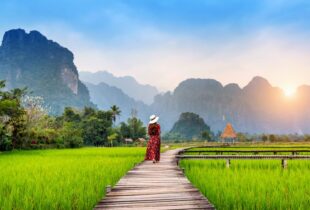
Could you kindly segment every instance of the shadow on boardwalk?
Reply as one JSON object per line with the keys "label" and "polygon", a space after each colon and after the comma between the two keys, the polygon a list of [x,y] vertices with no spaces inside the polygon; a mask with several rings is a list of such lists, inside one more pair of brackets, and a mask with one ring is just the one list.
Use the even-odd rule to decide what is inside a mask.
{"label": "shadow on boardwalk", "polygon": [[186,209],[214,209],[213,205],[195,188],[192,185],[183,174],[176,164],[175,156],[179,150],[170,150],[161,154],[161,162],[155,165],[150,161],[144,161],[126,174],[118,183],[106,196],[103,200],[99,202],[95,209],[118,209],[122,210],[129,209],[133,210],[138,209],[151,210]]}

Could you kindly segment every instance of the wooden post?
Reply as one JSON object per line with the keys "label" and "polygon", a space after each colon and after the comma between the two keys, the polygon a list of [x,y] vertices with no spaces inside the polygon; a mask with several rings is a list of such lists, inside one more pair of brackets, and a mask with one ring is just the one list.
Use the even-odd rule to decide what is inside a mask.
{"label": "wooden post", "polygon": [[283,169],[287,169],[288,163],[287,165],[287,160],[286,159],[282,159],[282,167]]}
{"label": "wooden post", "polygon": [[110,192],[111,192],[112,188],[111,185],[107,185],[106,188],[106,194]]}
{"label": "wooden post", "polygon": [[226,168],[230,168],[230,163],[231,163],[230,159],[226,159]]}

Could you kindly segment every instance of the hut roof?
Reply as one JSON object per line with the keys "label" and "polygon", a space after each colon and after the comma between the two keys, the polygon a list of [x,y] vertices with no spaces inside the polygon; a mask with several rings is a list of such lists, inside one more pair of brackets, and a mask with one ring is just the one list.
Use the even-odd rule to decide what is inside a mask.
{"label": "hut roof", "polygon": [[133,142],[133,139],[129,138],[125,138],[124,141],[127,142]]}
{"label": "hut roof", "polygon": [[227,124],[224,130],[221,135],[221,138],[237,138],[237,135],[232,126],[230,123],[227,123]]}

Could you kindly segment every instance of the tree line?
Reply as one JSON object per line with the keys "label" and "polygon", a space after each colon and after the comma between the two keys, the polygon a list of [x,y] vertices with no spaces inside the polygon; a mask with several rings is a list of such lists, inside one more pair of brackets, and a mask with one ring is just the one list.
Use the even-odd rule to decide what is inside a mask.
{"label": "tree line", "polygon": [[83,110],[78,110],[71,107],[66,107],[62,115],[58,116],[53,116],[48,114],[48,107],[45,106],[42,97],[34,96],[29,96],[26,88],[22,89],[18,88],[10,90],[5,90],[5,81],[0,81],[0,151],[6,151],[14,149],[32,149],[55,148],[73,148],[80,147],[84,145],[95,146],[113,146],[122,144],[124,138],[138,139],[139,138],[145,138],[146,134],[146,129],[141,120],[134,116],[130,117],[127,122],[123,122],[118,126],[115,125],[116,117],[121,114],[121,110],[116,106],[112,106],[110,110],[100,110],[86,106]]}

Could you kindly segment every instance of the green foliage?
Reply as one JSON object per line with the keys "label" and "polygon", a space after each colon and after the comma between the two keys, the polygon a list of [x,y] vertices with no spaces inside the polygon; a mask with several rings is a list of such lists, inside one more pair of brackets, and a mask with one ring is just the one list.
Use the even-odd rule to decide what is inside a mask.
{"label": "green foliage", "polygon": [[262,135],[262,141],[264,142],[268,141],[268,136],[266,135]]}
{"label": "green foliage", "polygon": [[171,131],[170,132],[175,134],[173,135],[180,135],[182,139],[197,139],[201,138],[203,139],[210,140],[212,135],[210,128],[199,115],[189,112],[185,112],[180,115],[179,119],[174,125]]}
{"label": "green foliage", "polygon": [[250,140],[248,139],[246,134],[242,133],[237,133],[237,141],[242,142],[246,142]]}
{"label": "green foliage", "polygon": [[119,107],[115,105],[114,104],[111,108],[113,122],[117,121],[116,120],[116,117],[120,115],[121,113],[121,111]]}
{"label": "green foliage", "polygon": [[10,137],[3,124],[0,124],[0,151],[7,151],[12,149],[12,142]]}
{"label": "green foliage", "polygon": [[77,148],[82,146],[83,144],[82,131],[81,133],[80,129],[75,126],[74,123],[70,122],[66,122],[60,130],[60,138],[64,145],[68,148]]}
{"label": "green foliage", "polygon": [[73,122],[77,123],[81,121],[81,119],[80,114],[71,107],[65,107],[64,114],[63,112],[63,117],[64,121],[69,122]]}
{"label": "green foliage", "polygon": [[180,140],[185,140],[183,136],[179,133],[172,132],[168,132],[163,135],[163,140],[166,141],[172,141],[170,140],[176,141],[177,144],[179,141]]}
{"label": "green foliage", "polygon": [[[90,107],[85,107],[83,111],[74,110],[70,107],[66,107],[64,112],[62,116],[58,117],[56,120],[61,127],[66,125],[66,123],[70,123],[70,126],[79,131],[79,133],[83,140],[84,144],[97,146],[108,145],[108,132],[112,125],[113,115],[111,111],[106,111],[96,110]],[[76,137],[75,141],[79,142],[80,138]]]}
{"label": "green foliage", "polygon": [[84,119],[83,122],[82,126],[83,130],[83,137],[86,144],[98,146],[100,145],[104,145],[105,144],[107,140],[108,130],[109,127],[105,125],[105,124],[104,120],[99,118],[95,116],[91,116],[91,117]]}
{"label": "green foliage", "polygon": [[212,132],[211,134],[210,130],[205,130],[207,131],[202,131],[201,134],[201,138],[204,140],[211,141],[212,139]]}
{"label": "green foliage", "polygon": [[113,142],[117,140],[119,136],[119,134],[117,133],[112,133],[112,134],[108,136],[108,140],[111,146],[113,146]]}
{"label": "green foliage", "polygon": [[[141,137],[145,137],[146,133],[146,129],[143,125],[142,121],[136,118],[132,118],[128,119],[128,124],[122,123],[120,127],[111,127],[116,118],[121,112],[117,106],[113,106],[107,111],[97,110],[91,107],[86,107],[82,110],[78,110],[71,107],[66,107],[62,115],[57,117],[49,116],[47,111],[44,106],[44,101],[42,97],[25,96],[25,89],[15,89],[10,91],[0,91],[0,150],[21,149],[63,148],[64,147],[75,148],[83,145],[106,146],[118,145],[123,137],[136,139]],[[4,81],[0,81],[0,88],[4,88]]]}
{"label": "green foliage", "polygon": [[5,81],[0,81],[0,106],[1,132],[0,149],[5,150],[17,148],[22,148],[26,134],[26,128],[25,115],[26,113],[24,109],[21,104],[21,100],[22,96],[26,93],[26,89],[14,89],[9,91],[5,91],[1,90],[5,87]]}
{"label": "green foliage", "polygon": [[120,132],[122,137],[125,138],[130,138],[134,140],[138,139],[139,138],[145,138],[146,136],[146,127],[144,127],[143,122],[139,119],[135,117],[134,117],[127,119],[127,123],[122,122],[120,126]]}

